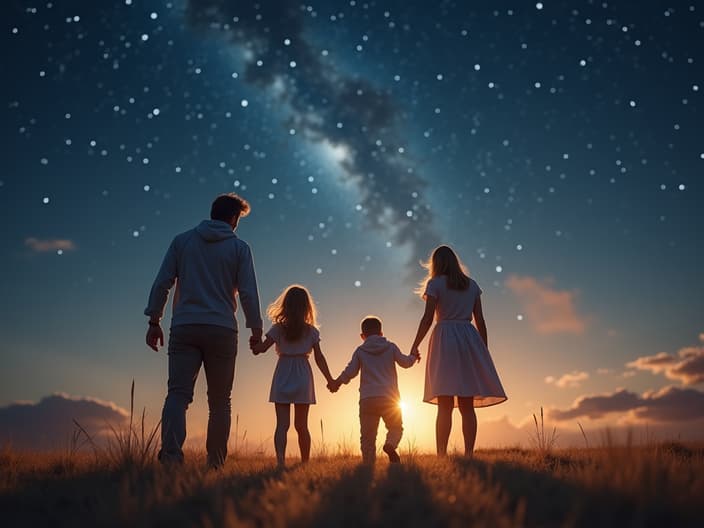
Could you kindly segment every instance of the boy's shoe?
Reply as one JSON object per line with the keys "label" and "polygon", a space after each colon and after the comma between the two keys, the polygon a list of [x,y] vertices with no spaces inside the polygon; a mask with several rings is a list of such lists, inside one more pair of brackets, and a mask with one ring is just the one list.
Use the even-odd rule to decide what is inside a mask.
{"label": "boy's shoe", "polygon": [[394,464],[396,463],[400,463],[400,458],[395,448],[388,444],[383,445],[383,451],[388,455],[390,463]]}

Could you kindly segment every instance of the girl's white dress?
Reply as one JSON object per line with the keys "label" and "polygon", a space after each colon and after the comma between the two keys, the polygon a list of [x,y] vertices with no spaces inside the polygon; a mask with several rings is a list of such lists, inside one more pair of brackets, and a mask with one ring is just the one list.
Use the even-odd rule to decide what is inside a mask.
{"label": "girl's white dress", "polygon": [[274,324],[265,335],[274,341],[276,351],[279,356],[272,380],[269,401],[276,403],[299,404],[316,404],[313,375],[308,358],[313,349],[313,345],[320,341],[320,336],[318,330],[311,326],[304,330],[302,337],[295,341],[288,341],[284,336],[284,327],[280,324]]}
{"label": "girl's white dress", "polygon": [[471,277],[469,287],[465,290],[452,290],[447,287],[447,276],[441,275],[428,281],[424,295],[434,297],[437,301],[435,316],[436,322],[430,337],[427,356],[424,397],[424,402],[437,403],[437,396],[450,396],[473,397],[474,407],[485,407],[501,403],[507,399],[489,352],[475,326],[471,324],[473,309],[476,299],[483,293],[477,283]]}

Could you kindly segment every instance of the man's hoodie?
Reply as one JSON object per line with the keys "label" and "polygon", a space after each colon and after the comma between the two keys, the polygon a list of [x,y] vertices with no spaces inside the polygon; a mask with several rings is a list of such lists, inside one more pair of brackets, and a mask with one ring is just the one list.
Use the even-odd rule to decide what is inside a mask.
{"label": "man's hoodie", "polygon": [[361,370],[360,393],[360,399],[383,396],[397,400],[400,398],[395,363],[404,368],[410,368],[416,360],[415,356],[409,355],[404,355],[394,343],[379,335],[373,335],[366,338],[364,342],[355,351],[349,363],[338,379],[343,383],[349,383]]}
{"label": "man's hoodie", "polygon": [[195,228],[176,236],[169,247],[151,290],[147,307],[144,313],[148,316],[162,317],[170,288],[176,283],[171,326],[191,324],[207,324],[237,329],[235,314],[237,304],[234,296],[238,293],[248,328],[262,328],[262,323],[257,286],[252,256],[249,246],[235,235],[228,223],[217,220],[204,220]]}

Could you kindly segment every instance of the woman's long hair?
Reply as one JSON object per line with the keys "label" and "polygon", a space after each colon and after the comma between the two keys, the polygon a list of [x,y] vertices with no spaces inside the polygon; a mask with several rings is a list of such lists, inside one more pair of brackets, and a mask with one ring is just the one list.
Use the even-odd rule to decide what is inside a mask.
{"label": "woman's long hair", "polygon": [[464,290],[468,288],[470,283],[469,274],[468,270],[449,246],[443,245],[435,249],[428,260],[422,264],[427,271],[427,275],[420,283],[417,291],[422,297],[426,289],[427,284],[431,279],[443,275],[447,277],[447,288],[454,290]]}
{"label": "woman's long hair", "polygon": [[295,341],[301,338],[308,326],[316,326],[316,311],[314,303],[311,296],[305,287],[298,285],[291,285],[282,292],[277,299],[270,304],[267,309],[267,314],[271,321],[282,325],[285,339],[289,341]]}

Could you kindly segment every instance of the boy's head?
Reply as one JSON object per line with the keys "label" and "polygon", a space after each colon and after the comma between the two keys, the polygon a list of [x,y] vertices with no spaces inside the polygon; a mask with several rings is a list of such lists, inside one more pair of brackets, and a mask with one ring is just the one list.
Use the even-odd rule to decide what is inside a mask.
{"label": "boy's head", "polygon": [[373,316],[367,316],[362,320],[361,325],[361,335],[362,339],[366,339],[368,337],[373,335],[377,335],[382,336],[382,324],[381,320],[377,317]]}

